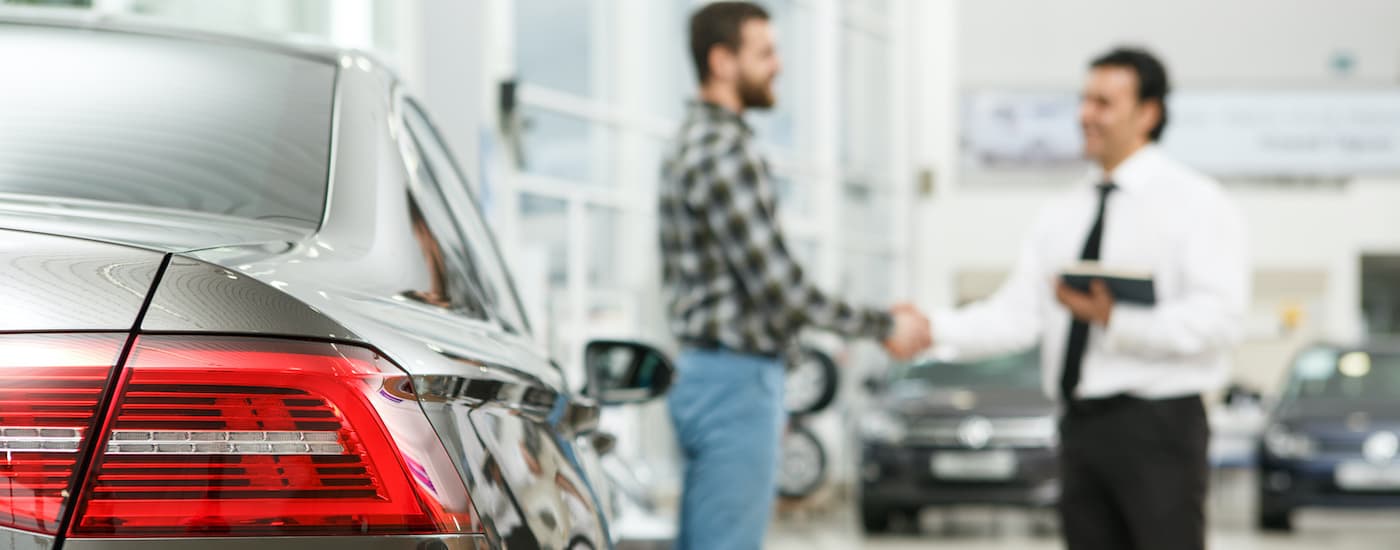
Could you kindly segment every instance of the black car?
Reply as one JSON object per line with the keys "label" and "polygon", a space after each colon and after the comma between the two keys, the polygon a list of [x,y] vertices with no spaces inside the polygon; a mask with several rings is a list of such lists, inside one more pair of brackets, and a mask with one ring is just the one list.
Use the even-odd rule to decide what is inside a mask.
{"label": "black car", "polygon": [[664,392],[672,373],[666,358],[648,346],[596,341],[584,349],[587,391],[577,392],[535,337],[472,187],[425,112],[390,70],[358,52],[278,43],[67,13],[13,12],[0,10],[0,367],[0,548],[33,550],[162,549],[603,549],[627,542],[611,527],[623,512],[601,464],[611,440],[598,431],[602,406],[647,401]]}
{"label": "black car", "polygon": [[1400,507],[1400,345],[1372,345],[1363,347],[1317,346],[1306,349],[1294,359],[1282,396],[1272,411],[1260,445],[1258,526],[1266,530],[1291,530],[1293,511],[1306,507],[1352,508]]}
{"label": "black car", "polygon": [[861,419],[862,453],[860,504],[864,526],[869,533],[888,530],[893,515],[915,517],[923,507],[980,504],[1038,507],[1054,505],[1059,495],[1055,406],[1041,392],[1038,351],[980,361],[923,361],[897,368],[887,381],[875,382],[877,406]]}

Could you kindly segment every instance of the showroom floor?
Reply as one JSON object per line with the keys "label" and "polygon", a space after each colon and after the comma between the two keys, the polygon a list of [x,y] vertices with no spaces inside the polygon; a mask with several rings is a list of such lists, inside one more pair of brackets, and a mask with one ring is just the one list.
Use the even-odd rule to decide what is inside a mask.
{"label": "showroom floor", "polygon": [[[1062,548],[1056,534],[1044,532],[1045,518],[1016,511],[979,508],[960,509],[950,512],[926,511],[921,518],[918,533],[910,525],[896,526],[896,534],[864,538],[857,523],[854,510],[850,505],[834,504],[823,509],[784,513],[773,528],[767,548],[771,550],[846,550],[850,549],[893,550],[940,548],[972,550],[1046,550]],[[1221,478],[1212,498],[1210,548],[1217,550],[1310,550],[1324,548],[1328,550],[1365,550],[1400,547],[1400,514],[1395,511],[1362,512],[1304,511],[1296,517],[1297,531],[1290,535],[1260,535],[1251,528],[1251,498],[1250,475],[1243,474]]]}

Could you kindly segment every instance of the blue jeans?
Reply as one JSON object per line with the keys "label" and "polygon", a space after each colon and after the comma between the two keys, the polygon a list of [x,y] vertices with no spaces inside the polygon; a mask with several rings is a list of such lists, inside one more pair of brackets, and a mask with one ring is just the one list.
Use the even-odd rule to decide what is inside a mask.
{"label": "blue jeans", "polygon": [[783,398],[785,368],[781,360],[726,351],[683,349],[677,364],[680,375],[669,393],[669,409],[685,460],[684,484],[680,511],[681,519],[677,550],[757,550],[762,546],[775,498],[780,439],[786,420]]}

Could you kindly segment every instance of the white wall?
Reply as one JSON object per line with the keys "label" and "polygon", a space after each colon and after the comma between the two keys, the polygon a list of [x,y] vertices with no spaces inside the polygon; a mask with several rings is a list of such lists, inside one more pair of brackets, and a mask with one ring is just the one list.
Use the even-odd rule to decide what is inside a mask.
{"label": "white wall", "polygon": [[1088,59],[1112,45],[1122,43],[1147,45],[1162,55],[1180,86],[1335,85],[1329,58],[1338,51],[1350,51],[1357,60],[1354,74],[1346,83],[1396,86],[1400,63],[1400,2],[1388,0],[1058,0],[1051,2],[1030,0],[961,0],[959,48],[964,86],[1061,86],[1077,84]]}
{"label": "white wall", "polygon": [[[968,0],[923,15],[955,18],[956,25],[930,18],[915,22],[929,34],[951,32],[957,37],[921,40],[927,67],[913,68],[948,76],[946,53],[932,49],[956,43],[955,78],[927,82],[921,93],[935,99],[974,90],[1077,90],[1089,60],[1117,44],[1146,45],[1165,60],[1177,90],[1212,88],[1368,88],[1400,86],[1400,3],[1392,0],[1181,0],[1171,1],[1075,0]],[[1360,335],[1360,253],[1400,253],[1400,175],[1339,182],[1226,182],[1246,213],[1252,238],[1255,270],[1263,279],[1256,303],[1257,324],[1266,324],[1293,295],[1305,309],[1304,327],[1290,337],[1271,337],[1261,328],[1240,353],[1243,377],[1257,384],[1271,383],[1292,349],[1313,338],[1350,339]],[[950,305],[958,298],[958,274],[970,271],[1000,272],[1010,266],[1027,223],[1041,205],[1080,173],[971,173],[960,168],[949,150],[949,126],[956,127],[955,110],[920,109],[922,128],[915,159],[936,174],[935,192],[921,203],[921,257],[917,260],[920,303]],[[1341,51],[1356,61],[1348,74],[1338,74],[1331,61]]]}

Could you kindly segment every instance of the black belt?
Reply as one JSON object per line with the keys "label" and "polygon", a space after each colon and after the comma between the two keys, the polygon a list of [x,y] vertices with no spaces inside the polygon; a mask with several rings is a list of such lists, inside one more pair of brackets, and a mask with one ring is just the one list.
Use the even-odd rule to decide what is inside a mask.
{"label": "black belt", "polygon": [[1146,403],[1164,403],[1196,401],[1200,402],[1201,396],[1196,394],[1178,397],[1158,399],[1148,399],[1126,394],[1118,394],[1112,396],[1101,398],[1075,399],[1068,402],[1065,407],[1067,416],[1093,416],[1118,411],[1136,405]]}
{"label": "black belt", "polygon": [[737,349],[722,343],[718,340],[697,338],[680,338],[679,341],[682,347],[692,348],[707,351],[722,351],[771,359],[782,359],[782,354],[776,353]]}

